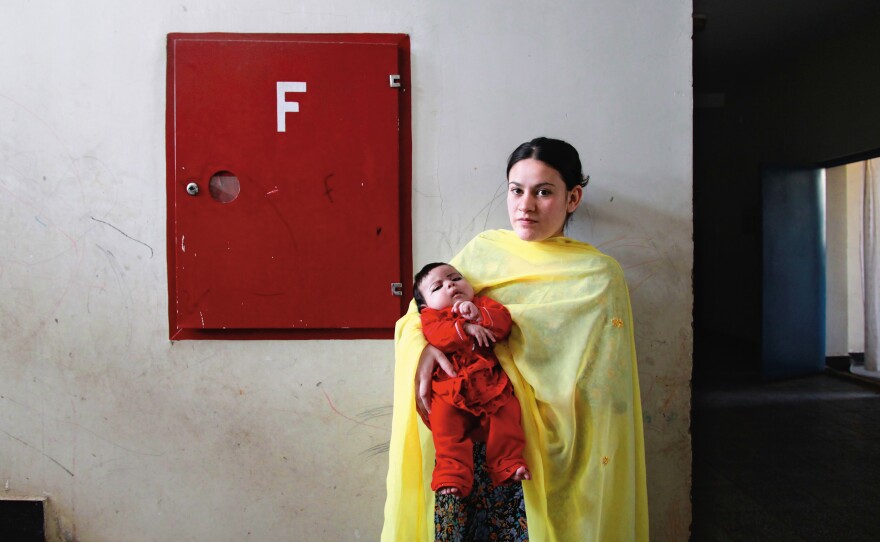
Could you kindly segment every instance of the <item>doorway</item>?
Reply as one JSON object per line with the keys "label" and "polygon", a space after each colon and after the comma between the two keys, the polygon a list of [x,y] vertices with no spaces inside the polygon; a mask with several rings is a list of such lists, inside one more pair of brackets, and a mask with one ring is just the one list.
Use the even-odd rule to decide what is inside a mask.
{"label": "doorway", "polygon": [[826,218],[825,222],[827,254],[826,270],[827,284],[826,341],[828,367],[834,371],[880,382],[880,372],[867,370],[864,363],[865,341],[865,282],[866,276],[863,244],[864,238],[864,204],[865,184],[870,168],[880,166],[880,159],[861,158],[826,168]]}

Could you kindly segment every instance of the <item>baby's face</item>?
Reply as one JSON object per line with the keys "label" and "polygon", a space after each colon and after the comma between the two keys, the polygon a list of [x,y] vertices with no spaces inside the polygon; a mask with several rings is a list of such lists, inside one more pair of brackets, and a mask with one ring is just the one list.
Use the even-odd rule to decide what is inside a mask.
{"label": "baby's face", "polygon": [[422,281],[419,287],[428,308],[439,310],[453,306],[456,301],[473,301],[474,289],[455,268],[449,265],[441,265],[431,270]]}

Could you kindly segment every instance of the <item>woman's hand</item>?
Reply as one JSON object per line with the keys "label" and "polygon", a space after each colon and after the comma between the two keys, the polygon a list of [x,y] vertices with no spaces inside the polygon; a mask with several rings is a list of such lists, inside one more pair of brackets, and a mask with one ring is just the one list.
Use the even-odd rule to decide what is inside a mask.
{"label": "woman's hand", "polygon": [[445,354],[441,350],[429,344],[422,351],[416,373],[416,379],[415,383],[416,393],[416,405],[421,415],[425,416],[430,412],[432,391],[431,387],[432,379],[432,375],[435,365],[439,365],[442,370],[452,377],[456,376],[455,372],[452,365]]}

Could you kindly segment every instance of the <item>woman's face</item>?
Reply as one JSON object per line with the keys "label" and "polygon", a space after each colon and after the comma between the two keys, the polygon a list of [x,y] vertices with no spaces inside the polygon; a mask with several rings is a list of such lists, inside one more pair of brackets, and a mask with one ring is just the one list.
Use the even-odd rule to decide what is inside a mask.
{"label": "woman's face", "polygon": [[510,170],[508,177],[507,205],[509,218],[512,228],[521,239],[528,241],[540,241],[562,234],[563,228],[567,215],[575,210],[581,201],[582,189],[579,185],[569,192],[559,172],[545,163],[535,159],[523,159],[516,163]]}

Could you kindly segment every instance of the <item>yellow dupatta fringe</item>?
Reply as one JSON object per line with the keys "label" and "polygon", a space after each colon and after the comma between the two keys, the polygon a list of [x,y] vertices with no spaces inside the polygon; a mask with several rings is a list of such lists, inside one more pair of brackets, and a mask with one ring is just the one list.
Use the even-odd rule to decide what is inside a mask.
{"label": "yellow dupatta fringe", "polygon": [[[508,341],[496,344],[495,353],[510,379],[521,405],[526,442],[526,456],[533,478],[523,484],[530,540],[534,542],[609,541],[648,541],[648,519],[642,419],[630,303],[623,272],[617,262],[590,245],[559,236],[542,242],[523,242],[512,231],[496,230],[477,235],[451,262],[479,292],[506,305],[515,323]],[[433,541],[434,493],[429,489],[435,454],[430,432],[420,421],[415,408],[414,375],[425,342],[416,308],[412,307],[397,323],[395,333],[395,384],[383,542]]]}

